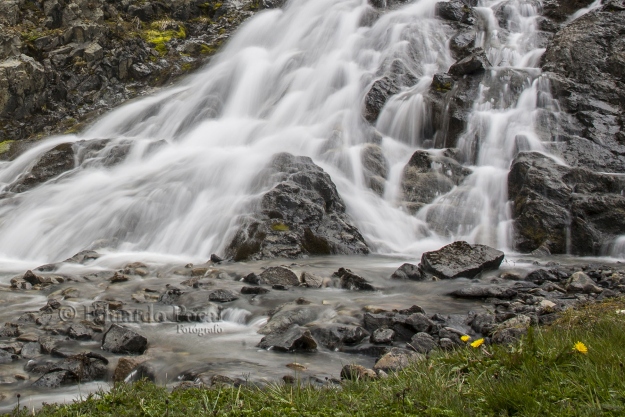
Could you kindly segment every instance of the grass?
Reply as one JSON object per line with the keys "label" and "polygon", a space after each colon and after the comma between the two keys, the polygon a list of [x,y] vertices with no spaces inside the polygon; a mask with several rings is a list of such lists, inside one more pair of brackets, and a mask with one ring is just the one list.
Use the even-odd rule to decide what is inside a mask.
{"label": "grass", "polygon": [[[48,405],[38,412],[37,416],[109,416],[147,416],[226,415],[249,416],[401,416],[405,415],[442,416],[625,416],[625,335],[625,315],[616,312],[625,309],[625,300],[619,299],[566,311],[551,328],[532,328],[526,337],[513,346],[497,346],[463,347],[451,352],[439,352],[399,373],[374,381],[350,381],[336,388],[317,388],[301,385],[271,385],[264,388],[237,388],[229,387],[180,390],[169,393],[166,389],[144,381],[132,385],[118,384],[110,391],[89,396],[86,400],[68,405]],[[573,349],[579,340],[589,348],[586,354]],[[30,415],[25,409],[13,415]]]}
{"label": "grass", "polygon": [[169,29],[170,30],[162,29],[172,24],[171,21],[162,20],[153,23],[150,28],[142,32],[142,36],[145,41],[153,45],[155,50],[162,56],[166,55],[168,51],[167,43],[175,38],[181,39],[185,39],[187,35],[184,25],[180,24],[177,30]]}

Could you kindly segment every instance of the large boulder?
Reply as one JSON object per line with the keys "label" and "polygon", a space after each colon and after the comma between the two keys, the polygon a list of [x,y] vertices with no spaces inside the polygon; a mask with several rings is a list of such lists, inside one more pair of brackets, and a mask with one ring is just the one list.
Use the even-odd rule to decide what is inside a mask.
{"label": "large boulder", "polygon": [[87,382],[102,379],[106,376],[107,370],[108,360],[102,356],[96,353],[85,353],[68,357],[59,362],[48,364],[38,370],[45,374],[32,384],[33,387],[57,388],[64,385]]}
{"label": "large boulder", "polygon": [[10,116],[14,118],[21,119],[40,109],[45,104],[46,98],[46,78],[44,75],[44,67],[31,57],[24,55],[10,58],[0,63],[0,118]]}
{"label": "large boulder", "polygon": [[236,260],[272,258],[277,257],[297,257],[307,255],[349,254],[366,254],[370,251],[362,236],[346,213],[345,206],[330,177],[308,157],[297,157],[287,153],[276,154],[266,172],[269,183],[277,184],[262,196],[258,211],[247,217],[228,246],[227,253]]}
{"label": "large boulder", "polygon": [[297,286],[300,284],[299,280],[296,274],[289,269],[284,267],[270,267],[261,273],[259,283],[270,285]]}
{"label": "large boulder", "polygon": [[442,248],[436,251],[427,252],[423,254],[420,263],[422,270],[441,279],[451,279],[461,277],[468,278],[472,278],[484,271],[498,269],[505,256],[503,252],[485,245],[477,244],[472,245],[463,241],[457,241]]}
{"label": "large boulder", "polygon": [[10,191],[17,192],[24,192],[38,185],[56,177],[67,171],[72,170],[75,166],[75,155],[73,147],[71,143],[64,143],[56,146],[42,155],[31,168],[19,177],[9,188]]}
{"label": "large boulder", "polygon": [[359,326],[334,323],[329,323],[327,324],[321,324],[311,328],[311,332],[315,340],[321,345],[331,350],[335,350],[345,345],[353,345],[359,343],[364,339],[369,336],[369,332],[363,328]]}
{"label": "large boulder", "polygon": [[581,255],[599,255],[603,249],[609,246],[618,235],[625,234],[625,197],[621,194],[625,187],[625,179],[618,176],[600,173],[589,169],[578,167],[568,167],[557,163],[551,158],[539,153],[530,152],[519,154],[513,162],[508,178],[508,188],[509,198],[513,201],[512,212],[514,223],[514,241],[516,249],[523,252],[530,252],[542,247],[553,253],[571,253]]}
{"label": "large boulder", "polygon": [[[557,119],[553,137],[544,139],[558,141],[557,150],[569,165],[586,167],[598,171],[625,172],[625,107],[625,84],[623,80],[625,65],[625,43],[622,35],[625,31],[625,8],[620,0],[608,0],[599,8],[566,25],[557,33],[543,56],[543,69],[550,82],[552,95],[558,100],[560,108],[570,116],[563,114]],[[590,0],[580,0],[571,2],[557,2],[558,5],[564,5],[566,14],[579,7],[587,4]]]}
{"label": "large boulder", "polygon": [[371,123],[375,123],[382,109],[390,97],[400,92],[404,88],[413,86],[418,80],[400,60],[396,60],[391,63],[390,67],[382,77],[378,79],[373,83],[365,97],[363,114],[365,119]]}
{"label": "large boulder", "polygon": [[368,144],[363,147],[361,154],[361,157],[363,169],[363,173],[365,178],[365,184],[372,190],[381,196],[384,194],[385,184],[389,171],[388,161],[384,155],[381,146],[374,144]]}

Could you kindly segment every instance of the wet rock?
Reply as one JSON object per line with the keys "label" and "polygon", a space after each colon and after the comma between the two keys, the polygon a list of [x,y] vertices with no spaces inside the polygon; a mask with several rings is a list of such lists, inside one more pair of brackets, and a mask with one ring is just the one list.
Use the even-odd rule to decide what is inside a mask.
{"label": "wet rock", "polygon": [[422,270],[435,276],[442,279],[451,279],[461,277],[472,278],[484,271],[497,269],[504,258],[504,253],[484,245],[477,244],[471,245],[463,241],[457,241],[438,250],[424,253],[422,256],[420,265]]}
{"label": "wet rock", "polygon": [[174,287],[169,287],[164,293],[159,296],[158,301],[163,304],[172,305],[178,304],[181,296],[185,294],[181,289]]}
{"label": "wet rock", "polygon": [[212,291],[209,295],[209,300],[215,302],[219,302],[221,303],[233,301],[239,298],[239,297],[235,292],[228,290],[221,289],[221,290]]}
{"label": "wet rock", "polygon": [[241,290],[241,294],[248,295],[256,295],[265,294],[271,291],[267,289],[262,287],[242,287]]}
{"label": "wet rock", "polygon": [[134,370],[141,364],[147,360],[147,358],[141,357],[123,357],[119,359],[119,360],[113,374],[113,382],[121,382],[125,380],[130,374]]}
{"label": "wet rock", "polygon": [[352,365],[345,365],[341,370],[340,376],[342,380],[370,380],[377,379],[377,373],[371,369],[366,368],[360,365],[350,364]]}
{"label": "wet rock", "polygon": [[459,61],[458,61],[451,66],[448,71],[452,76],[461,76],[473,74],[478,72],[482,72],[491,67],[491,65],[484,51],[480,49],[478,49],[473,52]]}
{"label": "wet rock", "polygon": [[113,276],[108,280],[113,284],[118,283],[125,282],[129,281],[129,278],[126,276],[117,272],[115,272]]}
{"label": "wet rock", "polygon": [[275,184],[272,189],[265,193],[260,200],[258,211],[247,217],[233,239],[228,246],[227,253],[236,261],[280,257],[298,257],[306,255],[349,254],[366,254],[370,252],[362,236],[345,211],[345,206],[329,176],[308,157],[297,157],[287,153],[276,154],[265,171],[259,175],[259,180],[269,185]]}
{"label": "wet rock", "polygon": [[211,254],[210,259],[211,262],[216,263],[220,263],[224,261],[224,259],[215,254]]}
{"label": "wet rock", "polygon": [[68,370],[59,370],[50,372],[42,376],[36,381],[32,385],[33,387],[50,388],[58,388],[62,386],[78,383],[78,377],[72,372]]}
{"label": "wet rock", "polygon": [[434,338],[430,334],[423,332],[419,332],[414,335],[411,339],[409,345],[413,349],[418,353],[427,354],[436,347],[436,342]]}
{"label": "wet rock", "polygon": [[513,289],[496,286],[472,286],[464,288],[449,293],[452,297],[467,299],[484,299],[488,298],[507,299],[511,299],[517,296],[517,291]]}
{"label": "wet rock", "polygon": [[108,361],[99,354],[91,352],[91,353],[80,354],[71,356],[64,359],[60,362],[49,363],[44,375],[39,379],[33,383],[33,387],[57,388],[61,386],[81,382],[87,382],[101,379],[105,377],[107,370]]}
{"label": "wet rock", "polygon": [[417,211],[425,205],[431,203],[436,198],[448,192],[455,186],[460,184],[471,171],[463,166],[453,159],[443,154],[436,154],[423,150],[419,150],[414,153],[404,169],[401,182],[402,198],[409,211],[413,213]]}
{"label": "wet rock", "polygon": [[25,343],[21,350],[21,351],[20,355],[25,359],[33,359],[41,355],[41,347],[39,343],[37,342],[27,342],[29,343]]}
{"label": "wet rock", "polygon": [[414,362],[424,359],[422,355],[405,349],[397,348],[392,348],[389,352],[380,358],[376,363],[373,368],[376,371],[380,370],[386,372],[395,372],[405,368]]}
{"label": "wet rock", "polygon": [[331,323],[315,326],[311,328],[311,333],[315,340],[321,345],[331,350],[335,350],[345,345],[352,345],[360,343],[364,339],[369,336],[369,332],[363,328],[359,326]]}
{"label": "wet rock", "polygon": [[5,350],[0,350],[0,364],[8,364],[13,362],[14,361],[19,359],[18,355],[9,352]]}
{"label": "wet rock", "polygon": [[20,355],[23,347],[23,343],[17,342],[7,342],[5,343],[0,343],[0,350],[2,350],[15,354]]}
{"label": "wet rock", "polygon": [[65,260],[64,263],[75,263],[84,264],[103,256],[95,251],[89,250],[84,250]]}
{"label": "wet rock", "polygon": [[258,346],[263,349],[267,349],[271,348],[277,351],[291,352],[302,351],[311,351],[316,350],[317,344],[308,329],[295,325],[290,326],[287,330],[275,331],[262,338]]}
{"label": "wet rock", "polygon": [[514,242],[517,249],[523,252],[530,252],[545,245],[552,254],[571,252],[580,255],[599,255],[602,249],[609,246],[618,235],[625,234],[625,198],[620,194],[625,187],[625,181],[617,176],[609,175],[583,168],[558,165],[554,160],[542,154],[533,152],[523,152],[513,161],[508,178],[508,191],[513,203],[514,233]]}
{"label": "wet rock", "polygon": [[422,274],[417,265],[415,265],[408,263],[403,263],[391,276],[392,279],[407,279],[419,281],[424,279]]}
{"label": "wet rock", "polygon": [[300,279],[301,283],[310,288],[322,288],[324,285],[324,279],[313,274],[306,272],[302,272]]}
{"label": "wet rock", "polygon": [[382,109],[390,97],[400,92],[403,88],[413,86],[417,81],[417,79],[400,60],[394,60],[389,69],[384,76],[373,83],[365,97],[364,109],[363,114],[366,120],[371,123],[375,123]]}
{"label": "wet rock", "polygon": [[544,282],[555,282],[559,281],[558,277],[557,277],[548,271],[543,269],[539,269],[529,273],[523,280],[528,281],[541,286]]}
{"label": "wet rock", "polygon": [[90,340],[92,337],[92,331],[82,324],[78,323],[73,323],[68,329],[68,336],[73,339],[80,340]]}
{"label": "wet rock", "polygon": [[361,151],[361,157],[365,182],[369,188],[381,196],[384,194],[385,183],[388,176],[389,169],[388,162],[380,146],[375,144],[366,144]]}
{"label": "wet rock", "polygon": [[242,281],[249,284],[256,285],[260,285],[261,281],[261,278],[257,275],[254,273],[250,273],[244,277]]}
{"label": "wet rock", "polygon": [[0,328],[0,337],[10,338],[14,337],[18,337],[22,332],[21,332],[18,324],[8,322],[4,324],[4,327]]}
{"label": "wet rock", "polygon": [[293,324],[303,325],[311,322],[317,319],[319,310],[320,309],[308,307],[294,307],[290,308],[284,308],[272,315],[266,324],[257,331],[262,334],[268,334],[272,332],[285,330]]}
{"label": "wet rock", "polygon": [[604,290],[597,286],[594,281],[590,278],[583,272],[576,272],[572,274],[567,283],[566,290],[571,293],[584,293],[588,294],[593,293],[600,293]]}
{"label": "wet rock", "polygon": [[392,327],[394,322],[394,313],[365,313],[364,318],[364,326],[368,331],[372,332],[379,328],[384,327]]}
{"label": "wet rock", "polygon": [[[475,44],[476,36],[476,32],[473,30],[462,30],[457,33],[450,39],[449,46],[451,51],[455,58],[461,60],[471,53],[471,47]],[[453,78],[447,89],[451,89],[451,83],[453,83]]]}
{"label": "wet rock", "polygon": [[371,334],[370,338],[370,342],[374,344],[392,344],[393,340],[395,337],[395,331],[389,328],[378,328]]}
{"label": "wet rock", "polygon": [[131,330],[114,323],[104,335],[102,342],[102,349],[114,353],[119,353],[142,354],[146,350],[148,342],[145,337]]}
{"label": "wet rock", "polygon": [[373,291],[377,290],[369,283],[363,278],[353,273],[349,269],[341,268],[334,274],[340,278],[340,287],[344,289],[352,290]]}
{"label": "wet rock", "polygon": [[71,143],[64,143],[56,146],[42,155],[31,169],[18,178],[18,180],[9,187],[9,190],[15,192],[24,192],[38,185],[56,177],[74,168],[74,151]]}
{"label": "wet rock", "polygon": [[363,355],[372,357],[379,358],[390,351],[391,346],[385,345],[377,345],[365,342],[354,346],[343,346],[340,350],[341,352],[358,355]]}
{"label": "wet rock", "polygon": [[298,278],[296,274],[289,269],[284,267],[270,267],[261,273],[260,278],[260,283],[268,285],[298,286],[300,283]]}
{"label": "wet rock", "polygon": [[463,1],[453,0],[448,2],[440,2],[435,4],[435,14],[443,19],[451,21],[460,22],[468,24],[474,24],[476,20],[475,14],[471,8],[467,6]]}

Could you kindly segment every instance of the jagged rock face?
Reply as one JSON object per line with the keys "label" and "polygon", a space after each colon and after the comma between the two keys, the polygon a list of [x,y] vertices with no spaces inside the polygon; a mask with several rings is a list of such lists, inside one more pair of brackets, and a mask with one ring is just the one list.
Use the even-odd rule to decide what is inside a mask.
{"label": "jagged rock face", "polygon": [[550,157],[537,153],[522,153],[514,160],[508,178],[508,194],[513,203],[513,212],[516,248],[526,253],[544,246],[552,253],[570,253],[582,255],[598,255],[604,246],[612,242],[615,237],[625,233],[625,198],[621,194],[625,188],[625,181],[622,177],[598,173],[585,168],[561,166],[555,163]]}
{"label": "jagged rock face", "polygon": [[282,153],[274,156],[273,160],[268,169],[272,177],[279,182],[261,198],[258,211],[246,219],[227,248],[227,254],[236,260],[287,257],[293,258],[305,255],[350,254],[367,254],[369,250],[366,242],[345,211],[345,207],[330,177],[308,157],[297,157],[287,153]]}
{"label": "jagged rock face", "polygon": [[543,68],[550,80],[552,92],[559,102],[562,109],[571,115],[571,117],[562,116],[559,122],[561,145],[557,148],[569,165],[587,167],[594,170],[614,172],[625,172],[625,133],[623,129],[624,121],[625,85],[624,81],[625,67],[625,41],[623,37],[625,30],[625,7],[620,1],[607,1],[601,8],[587,14],[567,25],[556,34],[543,57]]}
{"label": "jagged rock face", "polygon": [[418,80],[400,60],[396,60],[391,63],[389,71],[382,77],[378,79],[373,83],[365,97],[364,108],[363,114],[366,120],[372,123],[375,123],[382,109],[390,97],[400,92],[405,87],[409,87],[415,84]]}
{"label": "jagged rock face", "polygon": [[431,203],[435,198],[448,192],[455,186],[460,184],[471,171],[465,168],[452,158],[457,153],[452,150],[446,150],[442,153],[436,154],[420,150],[414,153],[404,169],[401,183],[401,187],[403,194],[403,203],[409,211],[414,213],[427,204]]}

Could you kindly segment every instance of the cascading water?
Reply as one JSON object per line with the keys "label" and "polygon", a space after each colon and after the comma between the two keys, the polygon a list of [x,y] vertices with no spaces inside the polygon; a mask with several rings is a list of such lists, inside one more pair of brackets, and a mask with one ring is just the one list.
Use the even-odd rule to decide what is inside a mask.
{"label": "cascading water", "polygon": [[[433,16],[436,0],[421,0],[380,16],[371,26],[366,26],[374,13],[365,0],[293,0],[282,10],[264,12],[245,24],[207,68],[173,88],[114,110],[81,135],[51,138],[0,168],[0,182],[8,189],[39,156],[59,143],[111,139],[105,147],[82,156],[77,168],[57,179],[20,194],[7,194],[0,208],[0,253],[7,258],[55,262],[93,245],[116,248],[121,251],[179,254],[200,257],[223,250],[236,230],[238,219],[265,190],[257,176],[276,152],[309,156],[332,177],[353,219],[373,250],[382,253],[418,253],[457,238],[508,247],[510,219],[505,180],[511,159],[519,149],[542,149],[533,123],[541,109],[540,95],[548,91],[537,67],[542,50],[535,35],[537,10],[527,2],[506,2],[507,29],[501,29],[493,11],[500,2],[484,0],[479,8],[481,24],[475,46],[484,48],[493,67],[483,81],[466,131],[458,141],[473,169],[473,174],[461,185],[412,216],[397,205],[401,172],[411,153],[423,145],[428,129],[428,106],[422,97],[435,73],[444,73],[453,62],[448,48],[449,28]],[[371,137],[370,129],[362,119],[362,105],[367,86],[398,58],[419,81],[388,101],[376,127],[385,135],[381,145],[391,168],[383,199],[364,186],[359,152]],[[118,147],[130,146],[130,152],[122,163],[108,167],[104,158]],[[511,92],[511,81],[522,79],[520,91]]]}

